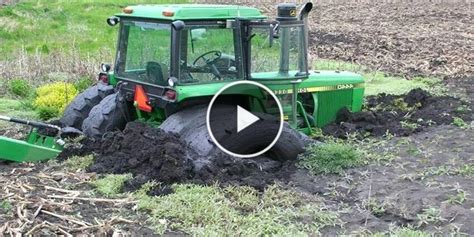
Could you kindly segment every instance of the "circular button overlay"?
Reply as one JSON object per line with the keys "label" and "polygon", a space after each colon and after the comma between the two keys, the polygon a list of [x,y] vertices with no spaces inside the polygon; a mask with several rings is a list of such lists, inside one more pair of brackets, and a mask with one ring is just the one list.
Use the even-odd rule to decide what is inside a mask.
{"label": "circular button overlay", "polygon": [[236,157],[245,158],[250,158],[258,156],[270,151],[280,137],[284,123],[282,106],[276,95],[267,87],[259,83],[252,81],[237,81],[228,84],[219,90],[212,99],[207,109],[206,120],[207,129],[212,140],[220,150],[228,154]]}

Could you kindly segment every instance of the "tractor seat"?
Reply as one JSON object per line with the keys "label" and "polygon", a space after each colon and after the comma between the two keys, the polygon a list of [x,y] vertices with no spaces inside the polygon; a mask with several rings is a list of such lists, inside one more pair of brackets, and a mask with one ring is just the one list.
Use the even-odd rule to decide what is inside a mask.
{"label": "tractor seat", "polygon": [[164,86],[168,86],[167,80],[169,76],[168,67],[165,65],[157,62],[149,61],[146,65],[146,70],[148,81],[153,84]]}

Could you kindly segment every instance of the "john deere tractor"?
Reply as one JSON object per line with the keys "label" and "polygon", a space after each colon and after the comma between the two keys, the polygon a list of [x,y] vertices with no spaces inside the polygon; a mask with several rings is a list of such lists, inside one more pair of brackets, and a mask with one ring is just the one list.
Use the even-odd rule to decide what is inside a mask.
{"label": "john deere tractor", "polygon": [[[142,5],[125,7],[122,12],[107,19],[109,26],[118,26],[118,42],[114,67],[103,63],[98,78],[98,83],[77,96],[67,108],[61,120],[62,125],[79,129],[88,136],[100,137],[109,132],[123,129],[128,121],[140,120],[159,126],[164,130],[177,133],[201,154],[206,155],[212,150],[209,145],[203,145],[207,132],[205,124],[206,107],[217,92],[229,83],[244,80],[261,83],[276,94],[282,106],[286,122],[279,141],[272,148],[274,156],[281,158],[293,157],[301,150],[300,133],[310,134],[317,127],[321,127],[333,121],[341,108],[346,107],[353,111],[360,111],[364,90],[363,78],[359,75],[348,72],[308,70],[308,25],[307,18],[313,4],[308,3],[299,8],[293,4],[278,4],[276,19],[270,20],[257,9],[243,6],[216,5]],[[223,99],[218,102],[230,107],[238,105],[249,111],[262,112],[258,105],[265,103],[266,95],[258,96],[243,90],[234,90],[225,94]],[[257,136],[266,132],[255,129],[254,147],[268,138]],[[249,146],[243,143],[235,146]]]}

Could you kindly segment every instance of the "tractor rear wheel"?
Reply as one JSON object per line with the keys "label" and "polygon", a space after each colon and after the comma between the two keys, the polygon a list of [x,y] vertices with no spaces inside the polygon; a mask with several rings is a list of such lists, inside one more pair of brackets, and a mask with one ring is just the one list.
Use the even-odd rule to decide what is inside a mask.
{"label": "tractor rear wheel", "polygon": [[[218,149],[212,141],[208,133],[206,122],[206,117],[207,107],[202,106],[190,108],[176,113],[172,115],[161,124],[160,128],[165,131],[179,134],[182,139],[196,152],[202,156],[208,156],[213,154]],[[309,138],[295,130],[285,123],[280,137],[277,142],[265,155],[276,160],[288,160],[295,159],[299,153],[304,152],[304,147]],[[269,133],[263,125],[252,130],[252,139],[244,139],[242,134],[237,133],[225,139],[233,142],[231,147],[237,150],[245,150],[251,143],[251,147],[260,148],[266,144],[268,144],[275,138],[269,135]],[[236,106],[220,105],[219,108],[221,116],[214,119],[230,119],[225,116],[233,116],[231,112]],[[217,136],[216,140],[221,140]]]}
{"label": "tractor rear wheel", "polygon": [[114,131],[123,130],[125,126],[127,121],[126,116],[127,105],[122,99],[119,93],[114,93],[104,98],[98,105],[94,106],[90,112],[88,117],[84,121],[82,125],[82,130],[85,135],[91,137],[102,137],[105,133]]}
{"label": "tractor rear wheel", "polygon": [[73,101],[68,105],[60,121],[60,122],[63,127],[73,127],[77,129],[81,129],[83,122],[88,116],[92,108],[98,104],[99,104],[102,99],[114,92],[114,87],[100,83],[91,87],[90,87],[75,97]]}

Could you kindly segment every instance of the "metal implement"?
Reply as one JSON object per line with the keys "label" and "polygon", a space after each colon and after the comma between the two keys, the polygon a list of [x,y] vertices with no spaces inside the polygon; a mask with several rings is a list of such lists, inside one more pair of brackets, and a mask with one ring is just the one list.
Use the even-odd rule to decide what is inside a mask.
{"label": "metal implement", "polygon": [[[7,160],[17,162],[28,162],[44,160],[55,158],[63,149],[64,141],[57,136],[62,129],[58,126],[41,122],[24,120],[23,119],[13,118],[5,116],[0,116],[0,120],[21,124],[28,125],[32,127],[31,131],[25,140],[18,140],[0,136],[0,160]],[[48,129],[48,135],[39,134],[39,129]]]}

